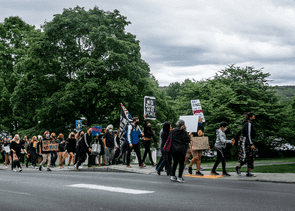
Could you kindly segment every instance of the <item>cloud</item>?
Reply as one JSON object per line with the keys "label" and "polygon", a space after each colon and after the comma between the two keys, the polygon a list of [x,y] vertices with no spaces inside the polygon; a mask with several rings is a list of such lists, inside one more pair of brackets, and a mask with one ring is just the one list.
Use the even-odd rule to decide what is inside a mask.
{"label": "cloud", "polygon": [[82,2],[77,0],[51,1],[23,0],[23,1],[8,0],[0,2],[0,20],[13,14],[21,17],[28,23],[38,27],[46,20],[51,21],[54,14],[62,13],[63,9],[79,5],[87,10],[97,5],[100,9],[112,11],[117,8],[132,24],[125,29],[135,35],[140,42],[142,58],[149,64],[152,72],[162,86],[177,81],[181,82],[187,78],[193,78],[197,80],[214,76],[218,71],[233,63],[239,66],[253,66],[257,69],[264,67],[264,72],[270,72],[274,81],[273,84],[294,84],[294,75],[295,39],[293,39],[295,32],[295,2],[291,0],[247,0],[226,0],[222,1],[192,0],[181,1],[175,0],[151,0],[147,1],[129,0],[124,1],[116,0],[104,0],[98,1],[86,0]]}

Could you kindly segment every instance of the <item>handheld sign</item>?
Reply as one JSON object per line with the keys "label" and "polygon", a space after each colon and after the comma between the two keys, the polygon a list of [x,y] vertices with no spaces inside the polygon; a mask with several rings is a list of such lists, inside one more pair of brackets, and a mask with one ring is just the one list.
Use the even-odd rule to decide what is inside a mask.
{"label": "handheld sign", "polygon": [[102,126],[93,126],[92,129],[92,136],[96,136],[97,134],[101,135],[102,130]]}
{"label": "handheld sign", "polygon": [[52,140],[43,140],[42,143],[42,151],[57,151],[59,149],[59,145],[56,141]]}
{"label": "handheld sign", "polygon": [[191,100],[191,104],[193,113],[193,115],[198,115],[202,118],[202,122],[205,122],[205,119],[202,108],[201,109],[201,104],[199,99],[195,99],[197,100]]}
{"label": "handheld sign", "polygon": [[76,129],[77,131],[81,131],[82,129],[82,120],[76,120]]}
{"label": "handheld sign", "polygon": [[197,150],[203,150],[208,149],[209,145],[209,141],[208,137],[204,136],[205,137],[192,137],[193,147]]}
{"label": "handheld sign", "polygon": [[145,96],[144,99],[144,114],[146,117],[146,119],[156,120],[156,99],[155,97]]}
{"label": "handheld sign", "polygon": [[190,115],[186,116],[181,116],[178,118],[185,121],[185,125],[187,129],[188,132],[197,132],[198,130],[198,125],[199,115]]}

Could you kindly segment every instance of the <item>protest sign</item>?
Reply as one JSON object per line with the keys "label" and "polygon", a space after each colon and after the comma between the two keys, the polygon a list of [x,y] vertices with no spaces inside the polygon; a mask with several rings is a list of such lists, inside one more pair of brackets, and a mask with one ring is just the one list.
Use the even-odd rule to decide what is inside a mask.
{"label": "protest sign", "polygon": [[209,145],[209,141],[208,137],[204,137],[206,136],[202,137],[192,137],[193,147],[197,150],[203,150],[208,149]]}
{"label": "protest sign", "polygon": [[144,99],[144,114],[146,117],[146,119],[156,120],[156,99],[155,97],[145,96]]}
{"label": "protest sign", "polygon": [[42,151],[57,151],[59,148],[58,149],[59,145],[55,140],[43,140],[42,143]]}
{"label": "protest sign", "polygon": [[97,134],[101,135],[102,130],[102,126],[93,126],[92,129],[92,136],[96,136]]}
{"label": "protest sign", "polygon": [[190,115],[186,116],[181,116],[178,118],[185,121],[185,125],[187,129],[188,132],[197,132],[198,128],[198,125],[199,115]]}
{"label": "protest sign", "polygon": [[191,104],[193,113],[193,115],[198,115],[202,118],[202,122],[205,122],[205,119],[202,108],[201,109],[201,104],[199,99],[195,99],[197,100],[191,100]]}
{"label": "protest sign", "polygon": [[82,129],[82,120],[76,120],[76,129],[77,131],[81,131]]}

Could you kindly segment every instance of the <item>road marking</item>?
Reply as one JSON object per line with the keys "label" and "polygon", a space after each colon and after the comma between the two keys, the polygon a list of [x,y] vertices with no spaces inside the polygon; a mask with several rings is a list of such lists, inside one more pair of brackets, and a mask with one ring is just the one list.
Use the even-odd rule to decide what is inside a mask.
{"label": "road marking", "polygon": [[25,195],[30,195],[30,193],[20,192],[11,191],[7,190],[0,189],[1,192],[5,192],[18,194]]}
{"label": "road marking", "polygon": [[123,193],[134,194],[143,194],[154,193],[154,191],[137,190],[133,189],[120,188],[116,187],[104,186],[99,185],[83,184],[76,184],[72,185],[66,185],[70,187],[83,188],[92,189],[108,191],[113,192]]}

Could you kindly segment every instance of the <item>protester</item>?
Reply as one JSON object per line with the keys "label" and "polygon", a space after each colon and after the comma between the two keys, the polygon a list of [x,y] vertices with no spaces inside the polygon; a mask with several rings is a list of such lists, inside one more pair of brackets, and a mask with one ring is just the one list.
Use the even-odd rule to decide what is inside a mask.
{"label": "protester", "polygon": [[58,155],[59,162],[59,166],[60,170],[62,168],[64,168],[63,163],[65,159],[65,145],[66,143],[64,139],[64,135],[60,133],[57,138],[57,143],[59,144],[58,149],[57,155]]}
{"label": "protester", "polygon": [[40,145],[42,140],[42,136],[40,135],[38,135],[38,140],[37,145],[36,149],[37,147],[36,153],[37,151],[37,157],[38,165],[40,165],[40,162],[41,164],[43,158],[40,150],[38,149],[40,149]]}
{"label": "protester", "polygon": [[43,149],[43,145],[44,141],[51,140],[49,131],[45,131],[44,133],[44,137],[42,141],[40,143],[39,148],[39,152],[42,152],[40,153],[43,157],[43,159],[39,166],[39,168],[40,172],[43,168],[44,170],[44,166],[47,160],[48,163],[47,168],[47,171],[51,171],[51,168],[50,170],[49,166],[51,159],[51,152],[49,151],[44,151]]}
{"label": "protester", "polygon": [[172,130],[172,126],[171,122],[165,122],[163,125],[163,127],[160,133],[160,143],[161,141],[160,147],[162,154],[162,156],[159,162],[160,163],[157,169],[157,174],[160,175],[163,170],[164,167],[166,167],[167,172],[167,176],[169,176],[171,175],[171,171],[172,155],[170,151],[163,150],[164,146],[165,145],[171,130]]}
{"label": "protester", "polygon": [[115,137],[113,131],[113,125],[108,125],[106,133],[103,136],[104,143],[105,147],[105,155],[106,165],[109,166],[113,160],[114,159],[115,151],[118,147],[116,141],[115,142]]}
{"label": "protester", "polygon": [[12,171],[14,167],[13,164],[13,152],[9,149],[11,149],[12,136],[10,135],[9,135],[6,141],[7,145],[7,149],[10,151],[8,151],[10,164],[11,165],[11,169]]}
{"label": "protester", "polygon": [[[13,160],[13,164],[12,164],[14,168],[16,168],[17,165],[19,169],[19,173],[20,172],[22,171],[22,167],[21,167],[19,159],[20,159],[21,154],[21,150],[24,149],[24,152],[27,153],[22,144],[20,140],[20,138],[18,134],[17,134],[13,137],[15,138],[11,141],[11,145],[10,148],[12,153],[13,153],[12,155],[14,159]],[[15,169],[14,169],[14,171],[18,171]]]}
{"label": "protester", "polygon": [[8,147],[7,138],[4,138],[3,141],[4,154],[5,158],[4,164],[5,168],[9,168],[7,166],[9,158],[10,151],[10,147],[8,152],[8,150],[7,150],[9,146]]}
{"label": "protester", "polygon": [[226,136],[225,132],[227,129],[228,123],[224,121],[220,123],[220,127],[216,132],[216,137],[215,148],[217,151],[217,159],[211,171],[211,175],[219,175],[216,171],[216,169],[221,161],[222,161],[222,165],[223,171],[222,176],[232,176],[226,172],[226,162],[224,154],[225,153],[226,143],[232,143],[233,145],[233,141],[231,140],[226,140]]}
{"label": "protester", "polygon": [[[32,160],[32,168],[34,168],[38,169],[38,167],[36,167],[37,157],[37,145],[38,141],[36,136],[33,136],[33,137],[30,143],[28,149],[29,147],[29,151],[28,151],[30,154],[30,156]],[[27,163],[28,165],[28,162]]]}
{"label": "protester", "polygon": [[69,159],[68,166],[69,170],[71,168],[70,165],[72,161],[74,165],[75,163],[75,159],[74,154],[76,151],[76,144],[75,133],[73,132],[71,132],[68,139],[66,141],[66,148],[65,152],[68,153]]}
{"label": "protester", "polygon": [[79,166],[84,162],[85,162],[87,155],[87,153],[91,153],[91,147],[90,145],[92,141],[92,128],[89,128],[87,131],[87,133],[82,135],[83,134],[79,134],[81,135],[81,139],[78,143],[78,147],[77,148],[79,156],[79,161],[77,163],[76,170],[78,170]]}
{"label": "protester", "polygon": [[78,161],[79,161],[79,152],[78,147],[80,141],[81,141],[83,134],[84,136],[84,131],[80,130],[82,131],[80,131],[75,135],[76,141],[76,150],[75,159],[74,168],[76,169]]}
{"label": "protester", "polygon": [[[56,167],[56,161],[58,157],[57,152],[57,150],[53,150],[55,151],[51,151],[51,156],[50,165],[52,168]],[[58,143],[56,136],[57,135],[53,132],[50,137],[53,142]]]}
{"label": "protester", "polygon": [[[128,127],[126,130],[122,131],[120,131],[119,136],[118,134],[120,141],[120,154],[117,159],[116,162],[118,164],[123,163],[123,165],[127,165],[126,158],[127,160],[126,156],[127,158],[127,153],[129,146],[127,139],[126,140],[127,131]],[[123,158],[123,159],[121,163],[120,159]]]}
{"label": "protester", "polygon": [[145,151],[143,157],[143,162],[144,164],[147,155],[148,153],[150,161],[153,167],[155,166],[155,164],[152,158],[152,154],[150,149],[151,147],[151,139],[153,139],[155,143],[159,146],[159,142],[158,144],[155,138],[153,130],[151,128],[151,124],[146,120],[146,116],[144,114],[144,119],[145,123],[144,127],[144,131],[143,146],[145,147]]}
{"label": "protester", "polygon": [[[189,146],[186,155],[185,160],[185,164],[183,165],[186,165],[190,157],[193,156],[193,157],[188,168],[189,175],[190,174],[192,174],[192,167],[195,162],[196,164],[197,169],[196,171],[196,175],[198,176],[202,176],[204,175],[200,172],[201,164],[201,159],[203,152],[203,150],[197,150],[191,145],[193,144],[189,144]],[[200,137],[204,137],[204,127],[202,124],[202,119],[203,118],[199,117],[198,127],[197,131],[197,135]],[[210,146],[207,148],[210,149]]]}
{"label": "protester", "polygon": [[[185,182],[182,176],[184,168],[184,163],[187,150],[189,144],[191,140],[191,138],[186,130],[185,122],[183,120],[179,120],[177,124],[177,126],[173,131],[172,129],[171,151],[173,159],[173,164],[171,174],[171,181],[184,182]],[[178,165],[179,163],[178,178],[176,178],[175,173]]]}
{"label": "protester", "polygon": [[117,149],[115,150],[114,161],[113,159],[113,164],[118,164],[118,157],[119,157],[121,153],[121,150],[120,143],[121,145],[120,140],[120,130],[119,128],[119,132],[115,130],[114,133],[114,138],[117,145]]}
{"label": "protester", "polygon": [[[25,154],[23,149],[22,148],[20,159],[21,164],[22,162],[22,166],[24,166],[25,161],[24,157],[25,159]],[[21,143],[24,148],[25,150],[26,148],[25,144],[26,144],[27,137],[25,134],[23,138],[21,141]]]}
{"label": "protester", "polygon": [[[254,126],[255,119],[255,114],[251,112],[248,113],[247,121],[243,126],[241,130],[242,139],[240,139],[239,146],[241,150],[238,157],[240,164],[236,167],[236,171],[239,176],[241,176],[241,171],[240,171],[242,166],[247,163],[248,170],[246,176],[251,177],[255,177],[255,175],[251,173],[251,171],[254,167],[254,162],[253,151],[255,148],[254,142],[255,143],[256,130]],[[238,133],[233,140],[234,143],[239,137],[239,133]]]}
{"label": "protester", "polygon": [[131,168],[130,163],[130,158],[131,152],[133,149],[136,153],[138,160],[140,168],[144,167],[144,166],[141,159],[140,145],[139,141],[141,136],[142,137],[144,135],[141,131],[139,127],[139,120],[137,117],[133,117],[132,120],[133,121],[132,124],[128,125],[127,136],[127,140],[129,144],[129,148],[127,154],[127,167],[130,168]]}
{"label": "protester", "polygon": [[100,151],[98,159],[98,166],[101,167],[101,162],[103,158],[104,161],[104,165],[106,165],[106,161],[104,157],[105,153],[105,147],[103,139],[104,133],[106,132],[106,128],[102,128],[102,130],[101,135],[98,135],[97,138],[99,141],[101,151]]}

